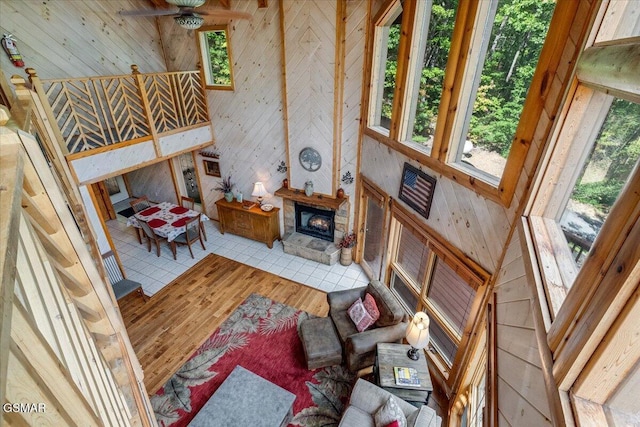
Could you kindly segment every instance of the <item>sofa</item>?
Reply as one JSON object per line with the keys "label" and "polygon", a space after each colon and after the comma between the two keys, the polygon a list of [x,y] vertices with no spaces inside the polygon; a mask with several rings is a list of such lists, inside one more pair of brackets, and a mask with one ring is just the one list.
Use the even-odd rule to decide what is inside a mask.
{"label": "sofa", "polygon": [[[375,364],[376,344],[380,342],[392,343],[396,342],[400,343],[405,336],[407,325],[407,314],[394,294],[380,281],[374,280],[364,287],[332,292],[327,293],[327,300],[330,308],[328,312],[343,347],[343,358],[349,370],[353,372]],[[346,311],[359,298],[365,299],[365,293],[369,293],[373,296],[381,316],[372,327],[360,333]]]}
{"label": "sofa", "polygon": [[[344,411],[338,427],[375,427],[375,420],[374,416],[381,406],[385,405],[391,394],[379,387],[361,378],[356,383],[351,394],[348,405]],[[432,408],[424,405],[418,408],[395,396],[393,397],[405,416],[407,421],[407,427],[439,427],[441,424],[441,419]]]}

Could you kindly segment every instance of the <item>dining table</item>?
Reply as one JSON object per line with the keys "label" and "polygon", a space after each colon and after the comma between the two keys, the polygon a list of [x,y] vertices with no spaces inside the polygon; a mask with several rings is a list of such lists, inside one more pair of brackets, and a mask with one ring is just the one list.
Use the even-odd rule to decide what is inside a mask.
{"label": "dining table", "polygon": [[172,241],[178,236],[186,231],[185,221],[200,214],[201,214],[201,221],[206,221],[210,219],[207,216],[198,212],[170,202],[162,202],[156,205],[153,205],[129,217],[127,221],[127,226],[132,226],[137,228],[141,228],[139,221],[145,221],[154,231],[159,236],[167,239],[168,243]]}

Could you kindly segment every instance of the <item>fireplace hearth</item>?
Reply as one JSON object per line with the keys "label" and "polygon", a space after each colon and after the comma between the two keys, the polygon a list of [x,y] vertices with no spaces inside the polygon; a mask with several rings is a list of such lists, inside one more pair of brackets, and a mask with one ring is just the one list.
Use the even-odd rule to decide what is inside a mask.
{"label": "fireplace hearth", "polygon": [[284,252],[329,265],[335,264],[339,258],[340,250],[337,245],[346,233],[349,222],[349,197],[336,198],[315,194],[309,197],[301,190],[280,188],[274,194],[283,198],[284,234],[282,239]]}
{"label": "fireplace hearth", "polygon": [[319,238],[330,242],[334,242],[334,235],[335,221],[334,223],[335,214],[334,210],[321,209],[295,202],[295,228],[296,232]]}

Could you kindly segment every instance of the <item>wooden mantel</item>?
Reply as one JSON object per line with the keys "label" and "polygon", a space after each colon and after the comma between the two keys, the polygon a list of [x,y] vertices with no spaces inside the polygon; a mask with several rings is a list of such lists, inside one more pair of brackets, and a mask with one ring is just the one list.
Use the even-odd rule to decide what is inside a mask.
{"label": "wooden mantel", "polygon": [[277,196],[297,202],[330,208],[337,211],[343,203],[348,200],[348,196],[346,195],[342,198],[336,198],[320,194],[314,194],[310,196],[306,195],[303,190],[291,189],[282,187],[273,193]]}

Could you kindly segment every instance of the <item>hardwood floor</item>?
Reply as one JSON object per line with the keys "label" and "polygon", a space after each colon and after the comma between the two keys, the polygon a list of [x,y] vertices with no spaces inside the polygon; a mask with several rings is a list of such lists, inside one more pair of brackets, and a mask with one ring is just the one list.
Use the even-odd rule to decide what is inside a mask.
{"label": "hardwood floor", "polygon": [[[317,316],[326,316],[328,312],[326,293],[217,255],[212,253],[145,302],[137,294],[133,293],[119,301],[120,308],[131,342],[145,373],[145,383],[148,393],[152,395],[180,368],[189,357],[231,313],[241,303],[252,293],[257,293],[275,300],[306,311]],[[434,392],[429,404],[443,419],[442,425],[446,425],[448,401],[443,392],[434,383]]]}
{"label": "hardwood floor", "polygon": [[254,292],[319,316],[325,316],[328,312],[325,293],[320,291],[217,255],[208,256],[145,302],[134,293],[119,301],[121,311],[131,342],[145,373],[145,384],[149,393],[154,394],[247,296]]}

